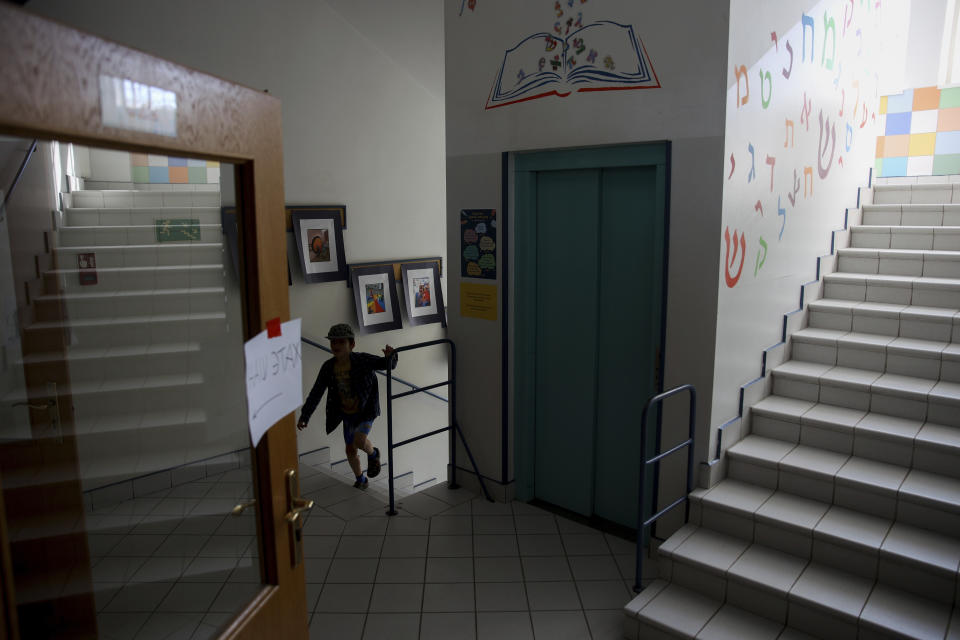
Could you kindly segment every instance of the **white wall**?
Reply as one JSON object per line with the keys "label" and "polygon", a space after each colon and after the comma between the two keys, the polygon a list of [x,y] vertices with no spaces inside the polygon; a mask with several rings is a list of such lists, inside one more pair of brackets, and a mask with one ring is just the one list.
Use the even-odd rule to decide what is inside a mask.
{"label": "white wall", "polygon": [[[200,3],[176,0],[149,7],[118,0],[92,0],[81,4],[67,0],[33,0],[29,10],[171,60],[270,93],[282,101],[285,194],[288,204],[346,204],[348,220],[344,249],[349,262],[446,255],[443,210],[445,196],[442,11],[439,0],[408,0],[404,2],[329,0],[291,0],[280,5],[249,0],[211,0]],[[319,338],[336,322],[356,322],[352,299],[344,283],[306,285],[294,261],[290,315],[302,317],[304,335]],[[375,352],[387,341],[395,346],[444,336],[439,324],[361,338],[357,348]],[[398,374],[422,385],[444,378],[447,371],[443,356],[405,357]],[[301,452],[327,444],[320,419],[300,435]],[[305,371],[305,394],[315,373]],[[386,427],[378,422],[373,438]]]}
{"label": "white wall", "polygon": [[908,4],[909,18],[909,28],[907,35],[903,85],[900,90],[933,86],[937,85],[942,41],[944,31],[947,0],[909,0]]}
{"label": "white wall", "polygon": [[[798,308],[801,283],[814,279],[817,256],[829,253],[831,230],[842,228],[845,207],[856,207],[858,186],[866,186],[875,151],[878,117],[879,50],[884,41],[879,28],[879,13],[872,3],[855,4],[851,15],[849,1],[825,0],[813,6],[793,3],[792,17],[784,24],[783,15],[769,15],[770,3],[760,0],[736,0],[731,4],[730,53],[727,69],[726,132],[723,162],[714,169],[723,172],[723,227],[714,239],[721,249],[718,284],[719,300],[711,425],[718,426],[738,415],[739,387],[761,374],[761,351],[781,340],[783,314]],[[807,26],[805,51],[801,15],[808,15],[813,21],[813,55],[811,60],[811,29]],[[825,37],[825,24],[832,25],[827,33],[836,33],[836,57],[830,69],[833,37]],[[738,92],[736,70],[747,70]],[[734,243],[745,236],[745,253]],[[777,32],[778,44],[772,42],[771,31]],[[711,429],[711,451],[717,432]],[[724,447],[736,440],[724,437]],[[792,70],[788,45],[793,51]],[[729,254],[725,236],[729,231]],[[802,111],[806,99],[809,111]]]}
{"label": "white wall", "polygon": [[[722,162],[723,109],[728,13],[726,3],[701,0],[639,3],[626,0],[593,0],[575,5],[587,24],[596,20],[611,20],[635,26],[660,81],[662,89],[576,93],[564,98],[553,96],[488,110],[484,107],[505,52],[530,34],[551,30],[555,19],[552,2],[510,2],[506,0],[485,0],[460,15],[460,3],[446,3],[447,226],[448,230],[450,335],[460,344],[460,419],[485,475],[501,480],[501,324],[459,316],[458,231],[459,210],[467,208],[501,208],[501,152],[665,140],[673,141],[670,256],[665,375],[666,386],[693,381],[706,399],[711,396],[716,300],[714,269],[720,252],[714,240],[719,232],[722,179],[716,167]],[[685,410],[676,415],[668,414],[667,426],[686,427]],[[504,256],[498,253],[498,285],[502,287]],[[701,425],[705,431],[707,414],[701,409]],[[512,424],[507,447],[513,446]]]}

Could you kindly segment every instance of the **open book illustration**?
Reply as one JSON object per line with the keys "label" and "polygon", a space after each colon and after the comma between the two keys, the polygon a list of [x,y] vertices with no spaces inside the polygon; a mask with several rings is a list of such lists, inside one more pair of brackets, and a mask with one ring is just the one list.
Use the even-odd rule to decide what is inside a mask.
{"label": "open book illustration", "polygon": [[661,86],[641,41],[636,37],[633,27],[609,21],[599,21],[583,27],[562,38],[548,33],[533,34],[505,52],[502,64],[485,108],[489,109],[552,95],[566,97],[572,92],[657,88]]}

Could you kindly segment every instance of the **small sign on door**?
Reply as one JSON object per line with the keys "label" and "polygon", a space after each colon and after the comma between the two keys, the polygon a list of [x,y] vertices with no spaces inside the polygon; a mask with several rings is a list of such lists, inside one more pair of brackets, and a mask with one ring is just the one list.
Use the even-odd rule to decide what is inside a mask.
{"label": "small sign on door", "polygon": [[297,318],[281,324],[278,319],[268,323],[268,328],[247,342],[244,347],[245,354],[248,420],[253,446],[257,446],[267,430],[286,415],[296,410],[302,403],[301,319]]}

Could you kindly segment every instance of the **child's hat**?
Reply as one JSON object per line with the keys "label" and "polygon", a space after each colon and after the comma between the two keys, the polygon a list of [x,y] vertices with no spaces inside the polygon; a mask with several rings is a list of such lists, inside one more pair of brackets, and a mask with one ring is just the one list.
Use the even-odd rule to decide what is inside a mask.
{"label": "child's hat", "polygon": [[340,338],[355,339],[355,335],[351,326],[345,323],[341,323],[332,326],[328,332],[327,339],[336,339]]}

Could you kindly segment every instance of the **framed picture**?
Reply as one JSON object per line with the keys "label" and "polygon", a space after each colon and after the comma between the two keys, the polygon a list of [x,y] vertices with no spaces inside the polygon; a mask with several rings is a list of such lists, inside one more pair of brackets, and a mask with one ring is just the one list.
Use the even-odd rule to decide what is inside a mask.
{"label": "framed picture", "polygon": [[404,297],[406,301],[408,316],[411,324],[416,325],[429,324],[439,322],[445,327],[445,312],[441,289],[438,262],[405,263],[401,264]]}
{"label": "framed picture", "polygon": [[358,325],[361,333],[373,333],[403,328],[396,293],[396,281],[392,265],[379,266],[351,268],[351,275],[357,314]]}
{"label": "framed picture", "polygon": [[348,276],[344,253],[342,228],[340,215],[335,212],[316,212],[294,211],[291,216],[294,236],[298,253],[306,281],[310,283],[346,280]]}
{"label": "framed picture", "polygon": [[346,208],[345,205],[285,205],[285,211],[286,227],[288,232],[294,230],[293,214],[298,213],[336,213],[340,218],[342,230],[347,228]]}

